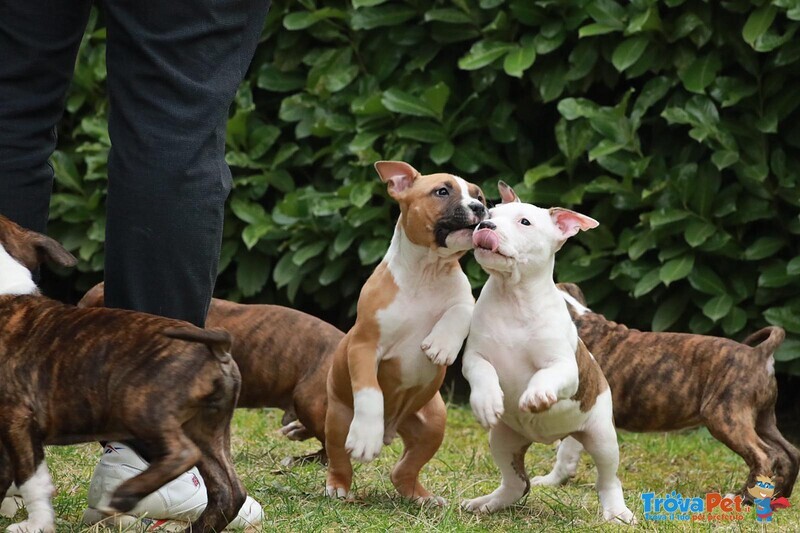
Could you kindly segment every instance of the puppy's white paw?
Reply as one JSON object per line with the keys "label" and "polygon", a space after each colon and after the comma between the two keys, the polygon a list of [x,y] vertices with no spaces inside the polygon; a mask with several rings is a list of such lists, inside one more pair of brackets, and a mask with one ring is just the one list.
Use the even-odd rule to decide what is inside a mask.
{"label": "puppy's white paw", "polygon": [[527,388],[520,398],[519,405],[520,410],[532,413],[539,413],[548,409],[557,402],[557,396],[555,391],[542,388],[535,388],[537,389]]}
{"label": "puppy's white paw", "polygon": [[462,346],[464,339],[453,335],[439,334],[438,336],[436,331],[432,331],[423,341],[421,345],[421,349],[434,364],[442,366],[448,366],[453,364]]}
{"label": "puppy's white paw", "polygon": [[481,497],[463,501],[461,505],[464,510],[476,513],[491,513],[502,509],[514,502],[507,502],[506,499],[501,496],[496,494],[498,491],[492,493]]}
{"label": "puppy's white paw", "polygon": [[384,429],[383,422],[369,420],[365,421],[356,417],[352,421],[345,445],[345,448],[353,460],[361,462],[369,462],[375,459],[379,455],[383,445]]}
{"label": "puppy's white paw", "polygon": [[351,499],[351,493],[346,489],[342,487],[336,487],[328,485],[326,488],[326,496],[330,498],[337,499]]}
{"label": "puppy's white paw", "polygon": [[502,389],[498,388],[473,389],[470,398],[470,402],[473,413],[477,420],[484,428],[488,429],[496,425],[504,412],[504,397]]}
{"label": "puppy's white paw", "polygon": [[45,524],[39,524],[29,520],[7,526],[6,531],[10,533],[55,533],[55,527],[53,523]]}
{"label": "puppy's white paw", "polygon": [[551,473],[544,476],[536,476],[530,479],[531,486],[540,486],[557,487],[562,485],[565,482],[556,476]]}
{"label": "puppy's white paw", "polygon": [[636,525],[638,522],[634,514],[626,506],[621,509],[603,510],[603,516],[605,520],[612,523],[632,525]]}

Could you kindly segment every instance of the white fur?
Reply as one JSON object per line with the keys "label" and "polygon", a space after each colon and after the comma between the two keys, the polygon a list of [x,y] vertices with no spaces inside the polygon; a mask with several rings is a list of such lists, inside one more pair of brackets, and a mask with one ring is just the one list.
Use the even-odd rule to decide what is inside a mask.
{"label": "white fur", "polygon": [[384,404],[382,392],[375,388],[365,388],[354,392],[354,416],[350,426],[345,446],[347,451],[354,460],[365,462],[371,461],[378,456],[383,445],[384,427]]}
{"label": "white fur", "polygon": [[[412,243],[398,224],[384,260],[399,290],[393,302],[376,314],[380,335],[376,356],[376,367],[382,361],[395,360],[399,362],[399,381],[401,391],[429,384],[436,377],[440,366],[452,364],[467,337],[474,303],[469,282],[463,271],[448,264],[453,253],[462,252],[465,248],[439,248],[435,250]],[[380,425],[377,413],[359,415],[359,406],[377,405],[376,396],[365,400],[360,404],[354,396],[354,418],[345,445],[354,460],[370,461],[380,453],[379,443],[389,444],[396,435],[398,423],[411,413],[407,412],[384,413],[382,398],[380,404]],[[408,409],[409,405],[402,401],[397,407]]]}
{"label": "white fur", "polygon": [[562,296],[567,303],[567,304],[571,306],[579,316],[591,311],[591,310],[579,302],[578,300],[568,293],[562,290],[560,291]]}
{"label": "white fur", "polygon": [[395,299],[388,307],[378,312],[377,317],[380,328],[379,361],[394,359],[400,360],[402,388],[408,389],[429,383],[438,372],[437,366],[452,364],[461,348],[468,333],[474,303],[469,282],[462,270],[445,266],[441,253],[410,242],[403,231],[398,226],[385,260],[399,290]]}
{"label": "white fur", "polygon": [[0,295],[19,295],[32,294],[36,292],[37,288],[32,279],[31,272],[24,266],[9,255],[1,243],[0,246]]}
{"label": "white fur", "polygon": [[6,530],[11,533],[55,533],[55,514],[50,500],[54,489],[50,475],[45,461],[42,460],[33,476],[19,487],[29,518],[23,522],[11,525]]}
{"label": "white fur", "polygon": [[[597,492],[607,520],[630,522],[635,519],[623,502],[621,486],[617,478],[618,450],[612,415],[610,390],[603,391],[588,412],[581,411],[579,402],[571,399],[578,389],[578,369],[576,357],[578,335],[567,308],[566,299],[553,282],[554,255],[565,239],[548,211],[528,204],[514,202],[494,207],[490,218],[499,241],[498,253],[476,249],[476,259],[491,274],[476,304],[463,362],[463,372],[471,386],[471,404],[476,417],[482,425],[491,427],[490,438],[492,453],[503,475],[501,486],[491,494],[464,502],[465,509],[487,513],[505,507],[524,496],[525,484],[512,466],[514,455],[534,441],[549,443],[573,435],[580,435],[582,443],[594,458],[598,468]],[[558,472],[547,479],[545,484],[553,484],[563,476]],[[564,456],[560,469],[571,470]],[[521,224],[524,218],[530,225]]]}

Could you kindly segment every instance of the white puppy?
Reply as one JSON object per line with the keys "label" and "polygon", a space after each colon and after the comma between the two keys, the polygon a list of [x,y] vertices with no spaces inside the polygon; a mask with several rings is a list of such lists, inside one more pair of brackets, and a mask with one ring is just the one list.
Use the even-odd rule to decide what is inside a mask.
{"label": "white puppy", "polygon": [[582,230],[594,228],[599,224],[589,217],[561,208],[546,210],[521,202],[511,188],[500,181],[500,192],[504,203],[490,210],[490,219],[479,224],[473,236],[476,259],[490,275],[475,308],[463,363],[463,372],[471,387],[471,403],[474,414],[483,426],[490,428],[490,446],[493,457],[502,474],[502,483],[493,493],[463,502],[465,509],[478,512],[492,512],[513,504],[527,493],[531,484],[551,485],[547,476],[528,479],[524,465],[525,452],[533,441],[549,443],[572,435],[559,449],[559,455],[566,453],[565,444],[571,441],[582,444],[594,460],[598,470],[597,489],[605,520],[634,524],[635,518],[624,502],[621,483],[617,477],[619,454],[612,414],[611,395],[601,369],[578,337],[564,300],[553,281],[554,255],[568,238]]}

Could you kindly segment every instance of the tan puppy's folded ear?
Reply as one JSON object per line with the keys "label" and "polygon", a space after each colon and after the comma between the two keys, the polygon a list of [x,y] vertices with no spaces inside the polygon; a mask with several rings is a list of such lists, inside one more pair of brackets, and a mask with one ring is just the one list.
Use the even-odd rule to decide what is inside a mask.
{"label": "tan puppy's folded ear", "polygon": [[69,268],[74,267],[77,263],[77,259],[64,248],[60,243],[49,237],[41,234],[36,234],[32,242],[36,248],[38,258],[40,263],[49,260],[58,265]]}
{"label": "tan puppy's folded ear", "polygon": [[501,197],[502,203],[521,202],[518,196],[512,188],[507,184],[503,181],[501,179],[498,183],[498,189]]}
{"label": "tan puppy's folded ear", "polygon": [[599,222],[587,216],[564,208],[556,207],[550,209],[549,212],[551,219],[561,234],[563,240],[575,235],[580,231],[584,231],[595,228],[599,226]]}
{"label": "tan puppy's folded ear", "polygon": [[413,185],[414,182],[421,174],[413,167],[407,163],[400,161],[377,161],[374,166],[382,181],[388,185],[388,193],[394,198]]}

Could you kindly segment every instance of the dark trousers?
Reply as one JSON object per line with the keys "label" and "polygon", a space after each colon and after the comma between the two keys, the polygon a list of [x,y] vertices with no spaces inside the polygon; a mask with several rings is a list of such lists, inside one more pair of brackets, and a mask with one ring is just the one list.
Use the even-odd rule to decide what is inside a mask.
{"label": "dark trousers", "polygon": [[[224,204],[231,187],[231,175],[224,158],[228,108],[252,58],[269,6],[269,0],[100,0],[107,25],[107,83],[110,108],[109,129],[112,146],[109,157],[105,265],[105,304],[182,319],[203,326],[216,278],[222,232]],[[54,171],[47,161],[56,146],[55,127],[63,112],[64,101],[91,6],[91,0],[0,0],[0,213],[35,231],[45,232]]]}

